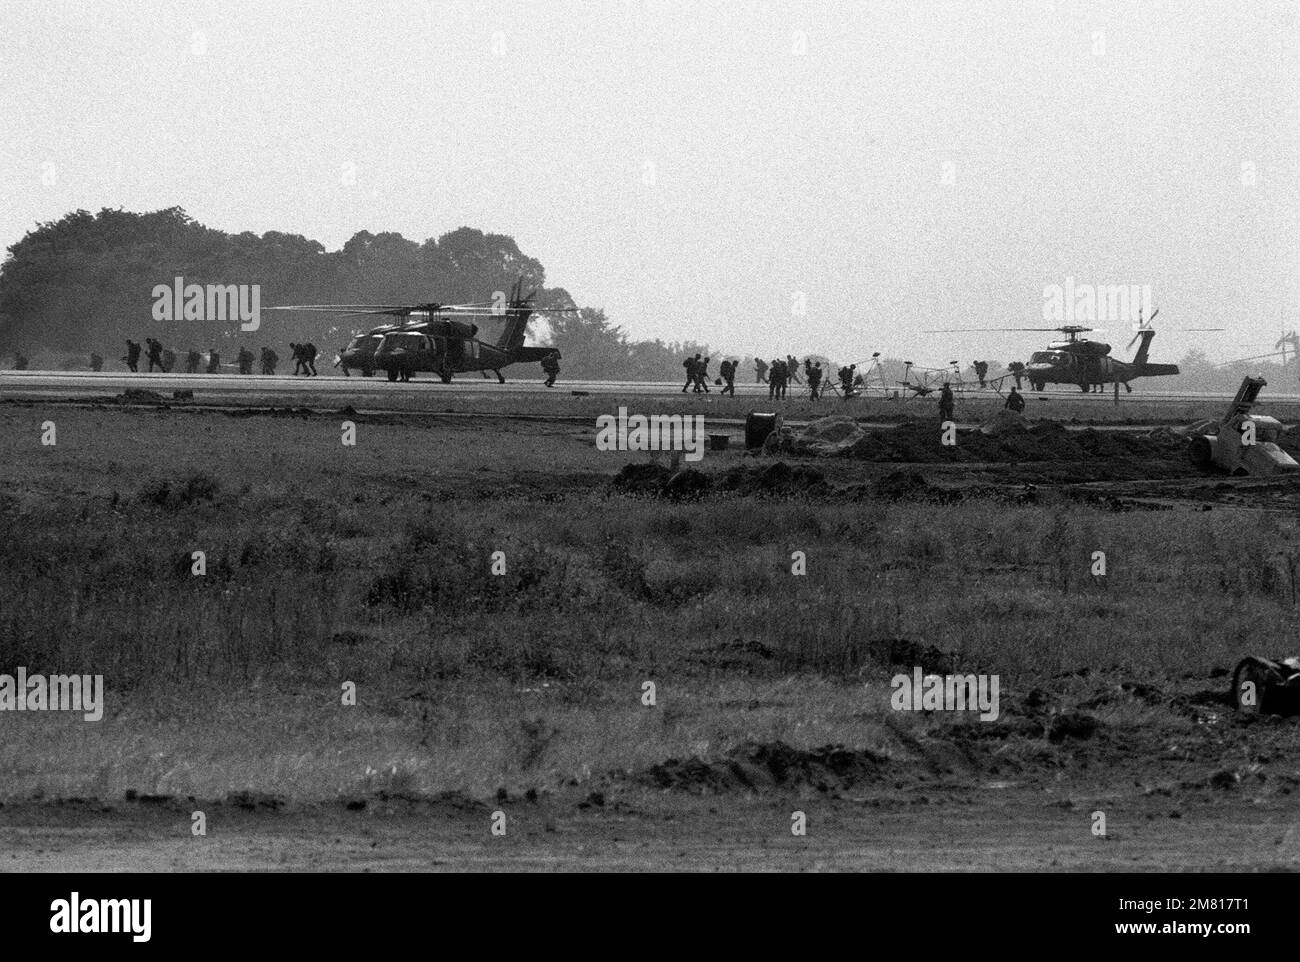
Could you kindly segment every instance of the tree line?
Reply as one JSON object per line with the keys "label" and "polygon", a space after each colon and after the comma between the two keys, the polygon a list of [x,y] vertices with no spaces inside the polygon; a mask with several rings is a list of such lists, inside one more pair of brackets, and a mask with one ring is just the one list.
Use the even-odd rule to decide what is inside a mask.
{"label": "tree line", "polygon": [[[522,252],[512,237],[464,227],[418,243],[395,232],[358,231],[337,252],[301,235],[273,231],[230,233],[201,225],[179,207],[143,213],[114,209],[75,211],[56,221],[41,223],[10,248],[0,270],[0,356],[21,353],[62,369],[87,368],[92,351],[104,357],[112,370],[127,338],[155,337],[176,351],[216,349],[225,356],[266,345],[282,350],[289,342],[314,342],[328,358],[354,334],[389,319],[293,313],[264,315],[261,330],[246,333],[228,320],[155,319],[155,288],[182,276],[186,284],[259,285],[262,307],[292,303],[459,303],[487,301],[522,277],[527,291],[536,288],[539,308],[570,308],[578,306],[562,287],[546,288],[543,264]],[[684,378],[683,360],[696,354],[712,357],[711,373],[724,358],[739,359],[738,381],[753,381],[754,357],[711,351],[708,344],[633,339],[600,308],[585,307],[570,313],[543,315],[532,322],[532,339],[559,348],[569,377],[660,381]],[[1272,383],[1296,385],[1298,364],[1261,360],[1218,366],[1195,350],[1181,359],[1182,375],[1152,381],[1169,390],[1232,390],[1245,374],[1261,373]],[[892,388],[905,376],[902,359],[882,357],[883,381]],[[989,378],[1005,374],[1010,362],[989,361]],[[816,356],[833,377],[842,362]],[[963,379],[973,380],[973,362],[963,362]],[[866,373],[869,362],[861,359],[858,373]],[[1026,356],[1039,345],[1026,344]]]}

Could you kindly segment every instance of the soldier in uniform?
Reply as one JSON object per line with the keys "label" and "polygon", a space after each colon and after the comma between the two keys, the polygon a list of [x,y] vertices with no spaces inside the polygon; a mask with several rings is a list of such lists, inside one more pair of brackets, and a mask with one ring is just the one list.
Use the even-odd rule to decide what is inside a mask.
{"label": "soldier in uniform", "polygon": [[220,367],[220,356],[214,347],[209,353],[209,359],[206,371],[209,374],[218,374]]}
{"label": "soldier in uniform", "polygon": [[201,363],[201,354],[197,350],[191,349],[187,352],[186,359],[186,374],[198,374]]}
{"label": "soldier in uniform", "polygon": [[130,371],[134,373],[138,373],[138,364],[141,352],[141,345],[137,342],[126,339],[127,353],[122,359],[127,365]]}
{"label": "soldier in uniform", "polygon": [[1024,398],[1015,387],[1012,387],[1005,403],[1005,408],[1018,413],[1023,413],[1025,406]]}
{"label": "soldier in uniform", "polygon": [[[312,376],[317,376],[317,371],[314,362],[318,355],[318,351],[315,345],[311,342],[306,342],[302,347],[305,372]],[[405,380],[410,380],[408,376]]]}
{"label": "soldier in uniform", "polygon": [[174,369],[176,361],[176,353],[170,349],[164,349],[162,352],[162,368],[165,373],[169,373]]}
{"label": "soldier in uniform", "polygon": [[544,372],[547,376],[544,382],[547,387],[553,387],[560,370],[559,360],[561,355],[557,352],[552,352],[544,357],[541,362],[541,366]]}
{"label": "soldier in uniform", "polygon": [[980,389],[986,387],[986,379],[989,366],[987,361],[974,361],[974,368]]}
{"label": "soldier in uniform", "polygon": [[802,383],[797,376],[798,368],[798,359],[792,355],[786,356],[786,375],[787,383],[792,382],[796,384]]}
{"label": "soldier in uniform", "polygon": [[810,400],[817,400],[820,396],[820,387],[823,375],[820,362],[818,362],[806,370],[807,380],[810,390]]}
{"label": "soldier in uniform", "polygon": [[773,360],[769,372],[769,382],[770,396],[776,399],[785,399],[787,390],[788,379],[787,361],[778,358]]}
{"label": "soldier in uniform", "polygon": [[711,393],[708,382],[708,366],[710,361],[710,357],[704,357],[699,363],[696,368],[696,393],[702,388],[704,393]]}
{"label": "soldier in uniform", "polygon": [[724,360],[720,366],[720,374],[724,382],[724,387],[720,393],[724,395],[729,394],[734,397],[735,395],[735,388],[734,381],[736,372],[737,362],[730,360]]}
{"label": "soldier in uniform", "polygon": [[945,382],[942,388],[939,400],[939,408],[941,421],[949,421],[953,420],[954,410],[954,397],[949,383]]}
{"label": "soldier in uniform", "polygon": [[1026,368],[1023,362],[1017,361],[1013,361],[1008,366],[1008,370],[1012,375],[1015,381],[1015,385],[1018,390],[1022,385],[1022,380],[1025,374]]}
{"label": "soldier in uniform", "polygon": [[681,393],[686,393],[688,389],[694,386],[696,381],[696,368],[701,356],[698,352],[693,358],[688,357],[684,360],[683,365],[686,371],[686,379]]}
{"label": "soldier in uniform", "polygon": [[261,371],[263,375],[274,375],[276,365],[278,362],[278,356],[274,350],[268,347],[261,348]]}
{"label": "soldier in uniform", "polygon": [[854,390],[854,381],[856,374],[856,364],[852,364],[846,367],[842,367],[838,373],[841,383],[843,399],[846,400],[853,396]]}
{"label": "soldier in uniform", "polygon": [[148,348],[147,356],[149,365],[148,372],[152,373],[156,364],[160,370],[164,370],[161,354],[162,350],[162,345],[160,341],[152,338],[147,338],[146,341]]}
{"label": "soldier in uniform", "polygon": [[767,362],[758,357],[754,358],[755,364],[756,383],[768,383],[768,371],[769,367]]}
{"label": "soldier in uniform", "polygon": [[251,351],[247,347],[241,346],[237,355],[237,361],[240,375],[252,375],[252,365],[255,357]]}

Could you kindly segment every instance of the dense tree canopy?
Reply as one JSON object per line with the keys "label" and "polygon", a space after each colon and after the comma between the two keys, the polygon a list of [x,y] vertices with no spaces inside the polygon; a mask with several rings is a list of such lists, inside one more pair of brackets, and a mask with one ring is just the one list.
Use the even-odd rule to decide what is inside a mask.
{"label": "dense tree canopy", "polygon": [[[213,347],[231,354],[238,346],[279,345],[309,339],[324,347],[342,344],[351,333],[383,320],[318,314],[263,314],[260,331],[244,333],[230,320],[155,320],[155,287],[183,276],[185,284],[259,285],[261,307],[297,303],[454,303],[489,300],[522,277],[527,291],[537,287],[539,307],[576,307],[566,290],[546,287],[542,263],[520,251],[512,237],[463,227],[420,243],[393,232],[359,231],[334,253],[303,236],[279,232],[230,234],[198,224],[179,207],[147,213],[105,209],[95,214],[80,210],[38,227],[12,246],[0,270],[0,353],[26,352],[87,357],[91,351],[116,359],[126,338],[156,337],[177,350]],[[559,346],[569,375],[659,379],[677,376],[682,356],[703,346],[632,341],[598,309],[583,309],[582,313],[545,315],[533,324],[533,339]]]}

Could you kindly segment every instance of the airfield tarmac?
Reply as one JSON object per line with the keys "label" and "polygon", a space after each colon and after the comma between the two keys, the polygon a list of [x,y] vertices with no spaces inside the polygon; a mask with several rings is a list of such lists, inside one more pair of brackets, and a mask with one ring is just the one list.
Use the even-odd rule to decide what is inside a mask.
{"label": "airfield tarmac", "polygon": [[[490,714],[504,729],[504,758],[543,716],[559,734],[543,758],[548,775],[530,796],[517,774],[458,788],[438,760],[466,752],[419,712],[465,698],[456,680],[382,706],[370,718],[401,736],[393,742],[351,734],[326,717],[284,708],[305,698],[292,680],[282,694],[231,692],[228,717],[201,707],[181,722],[162,706],[130,703],[95,731],[53,731],[32,717],[14,719],[0,761],[7,794],[0,808],[0,868],[14,870],[428,870],[447,869],[942,870],[1252,870],[1300,867],[1300,728],[1290,720],[1238,718],[1223,702],[1223,669],[1243,652],[1284,653],[1294,606],[1262,610],[1248,571],[1224,593],[1233,599],[1233,631],[1210,636],[1219,619],[1201,587],[1229,574],[1199,574],[1181,554],[1178,578],[1155,591],[1188,590],[1141,612],[1160,566],[1132,565],[1138,586],[1042,594],[1041,561],[949,559],[940,551],[918,580],[961,584],[980,573],[979,615],[1006,620],[1028,603],[1033,617],[1013,633],[1046,674],[1007,673],[1003,723],[988,729],[961,725],[900,726],[862,699],[862,673],[830,688],[803,673],[767,678],[779,642],[703,612],[688,615],[707,643],[669,657],[669,677],[691,697],[662,715],[664,732],[629,728],[645,760],[621,750],[600,761],[572,765],[563,739],[580,736],[594,701],[582,676],[520,682]],[[138,532],[175,519],[181,538],[262,510],[317,515],[333,502],[367,497],[357,516],[416,506],[484,505],[495,528],[524,512],[610,523],[628,512],[654,510],[642,497],[603,494],[617,465],[640,459],[595,455],[592,425],[567,418],[503,424],[500,411],[537,411],[539,387],[376,383],[376,405],[436,398],[405,413],[357,417],[366,438],[358,459],[338,460],[338,411],[358,404],[355,379],[190,378],[83,376],[79,391],[45,374],[1,380],[0,437],[6,509],[28,521],[52,504],[76,505],[107,538],[114,516]],[[1295,516],[1296,484],[1193,477],[1182,460],[1154,448],[1150,462],[1111,463],[908,463],[820,459],[805,461],[839,489],[886,482],[896,470],[919,472],[938,490],[974,499],[935,509],[936,532],[1038,522],[1030,543],[1051,550],[1071,529],[1035,508],[999,507],[997,490],[1017,499],[1028,482],[1061,495],[1054,511],[1095,504],[1079,523],[1117,537],[1136,524],[1129,550],[1176,554],[1185,525],[1192,545],[1204,511],[1246,531],[1252,515]],[[762,496],[736,510],[794,512],[816,531],[880,511],[872,494],[797,494],[788,510]],[[294,789],[282,773],[332,771],[339,761],[320,749],[322,725],[349,762],[339,786],[397,758],[408,780],[376,791]],[[152,509],[135,495],[195,467],[223,483],[213,507]],[[370,665],[393,657],[383,632],[325,633],[319,659]],[[169,398],[118,401],[109,395],[127,388],[163,391],[189,388],[232,404],[229,411],[190,408]],[[863,545],[850,572],[878,560],[882,578],[918,567],[910,547]],[[1060,604],[1103,627],[1085,643],[1043,619]],[[769,467],[734,449],[705,456],[710,475]],[[57,411],[59,447],[31,458],[35,423]],[[860,599],[852,573],[831,595],[837,608]],[[929,521],[902,507],[899,523],[920,540]],[[1174,626],[1168,653],[1145,649],[1166,620]],[[469,741],[472,755],[495,758],[495,735]],[[835,740],[851,745],[850,758],[833,761],[818,747]],[[1066,414],[1086,416],[1097,402],[1072,393]],[[452,420],[427,416],[451,400],[469,412]],[[792,837],[789,820],[797,810],[808,817],[808,835]],[[344,543],[370,555],[368,532],[351,531]],[[969,639],[935,635],[942,647],[972,653]],[[508,816],[505,838],[487,831],[495,810]],[[208,815],[207,837],[189,832],[195,809]],[[628,722],[597,714],[596,728],[618,733]],[[1109,819],[1105,838],[1089,831],[1095,810]],[[525,401],[498,408],[485,402],[496,394]],[[1096,728],[1073,729],[1080,713],[1096,718]],[[613,396],[640,396],[630,389],[595,384]],[[546,404],[586,404],[568,393]]]}
{"label": "airfield tarmac", "polygon": [[[585,394],[648,397],[682,395],[682,382],[572,380],[562,377],[553,388],[547,388],[540,377],[524,376],[507,367],[507,384],[499,384],[494,376],[462,375],[446,386],[432,375],[418,376],[410,382],[390,383],[381,376],[367,378],[323,372],[317,377],[295,377],[291,375],[180,374],[113,372],[0,371],[0,393],[12,396],[63,396],[135,389],[169,392],[192,389],[210,395],[240,397],[259,401],[288,402],[310,395],[372,399],[412,396],[476,397],[518,394]],[[1139,384],[1131,395],[1120,391],[1120,406],[1133,401],[1179,404],[1229,400],[1231,392],[1174,392]],[[1053,385],[1043,392],[1033,392],[1026,387],[1022,392],[1029,399],[1065,400],[1091,405],[1114,405],[1113,392],[1089,393]],[[736,397],[767,399],[767,385],[752,383],[752,378],[736,380]],[[937,393],[924,398],[910,398],[901,385],[890,385],[902,393],[903,406],[922,408],[934,405]],[[1300,393],[1288,392],[1280,387],[1266,389],[1266,399],[1274,401],[1300,401]],[[968,398],[999,398],[997,391],[970,386],[962,394]],[[796,400],[807,397],[805,385],[790,385],[787,399]],[[861,400],[880,400],[884,393],[868,389]],[[828,401],[839,398],[829,393]],[[713,396],[721,389],[714,385]]]}

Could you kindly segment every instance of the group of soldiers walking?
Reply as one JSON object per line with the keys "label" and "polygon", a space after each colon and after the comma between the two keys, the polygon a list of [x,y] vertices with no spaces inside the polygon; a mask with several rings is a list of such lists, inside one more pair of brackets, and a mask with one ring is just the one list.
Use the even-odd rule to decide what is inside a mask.
{"label": "group of soldiers walking", "polygon": [[[698,353],[682,361],[686,372],[686,379],[681,394],[691,390],[695,393],[710,393],[708,367],[711,359]],[[735,396],[735,386],[734,382],[739,362],[724,359],[719,366],[719,375],[714,386],[722,385],[721,394]]]}
{"label": "group of soldiers walking", "polygon": [[[147,361],[147,374],[157,370],[168,374],[175,369],[178,358],[175,352],[164,347],[161,342],[153,338],[146,338],[143,346],[138,342],[126,339],[126,353],[121,359],[134,374],[140,371],[142,353]],[[274,376],[279,360],[278,354],[271,347],[261,347],[260,358],[246,347],[240,347],[236,357],[239,375],[252,375],[254,362],[260,360],[260,374]],[[214,348],[207,351],[206,364],[203,352],[191,348],[185,355],[184,373],[189,374],[220,374],[221,354]],[[295,363],[294,375],[316,376],[315,362],[318,352],[314,344],[291,344],[290,346]],[[94,352],[91,356],[91,370],[102,371],[103,357]]]}

